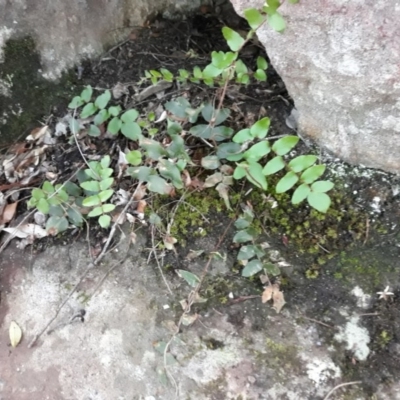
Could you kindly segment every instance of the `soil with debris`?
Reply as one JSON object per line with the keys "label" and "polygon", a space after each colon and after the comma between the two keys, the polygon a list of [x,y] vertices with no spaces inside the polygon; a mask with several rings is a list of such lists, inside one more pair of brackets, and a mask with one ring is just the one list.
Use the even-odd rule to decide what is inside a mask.
{"label": "soil with debris", "polygon": [[[225,399],[327,399],[329,390],[343,383],[352,383],[336,390],[330,399],[400,399],[400,315],[399,306],[400,290],[399,267],[400,239],[398,202],[400,190],[400,179],[393,175],[347,165],[322,153],[330,177],[336,184],[331,210],[324,217],[304,206],[291,206],[288,196],[265,196],[238,186],[232,193],[232,205],[239,211],[241,202],[252,204],[270,254],[271,263],[281,264],[281,276],[272,282],[284,293],[286,304],[278,315],[269,303],[260,303],[265,283],[241,277],[241,268],[236,260],[237,248],[232,244],[234,216],[227,212],[218,194],[198,190],[168,198],[150,197],[147,205],[167,223],[174,219],[176,251],[152,253],[150,266],[143,268],[153,244],[150,225],[141,227],[141,246],[129,251],[131,263],[113,271],[100,289],[95,302],[85,296],[93,291],[107,268],[92,273],[73,299],[72,308],[86,307],[86,322],[95,327],[95,331],[78,324],[66,324],[42,339],[37,355],[45,365],[42,370],[25,342],[15,349],[7,347],[6,333],[11,319],[16,318],[24,322],[24,334],[29,337],[43,325],[67,292],[66,288],[78,279],[81,269],[78,265],[87,248],[81,245],[87,234],[76,230],[65,235],[38,239],[23,251],[33,259],[32,268],[19,258],[15,240],[6,251],[0,269],[0,289],[1,357],[10,361],[0,365],[0,395],[5,399],[23,399],[23,376],[34,369],[38,375],[55,374],[60,381],[49,389],[42,378],[38,378],[42,386],[33,394],[44,393],[50,398]],[[183,95],[195,106],[208,101],[218,101],[222,88],[193,84],[183,87],[175,86],[139,102],[133,98],[148,86],[148,81],[139,83],[145,71],[166,68],[172,72],[209,64],[211,50],[228,50],[221,34],[223,23],[237,28],[247,28],[242,20],[224,21],[208,14],[200,14],[187,21],[179,22],[155,18],[144,28],[132,30],[129,40],[113,48],[99,59],[85,62],[76,70],[77,94],[87,84],[100,91],[109,88],[122,108],[136,107],[143,113],[156,112],[166,101]],[[238,131],[267,115],[271,120],[270,136],[294,134],[285,122],[293,104],[281,80],[270,65],[266,83],[229,87],[225,105],[231,110],[230,126]],[[92,358],[95,339],[99,341],[100,358],[93,361],[100,377],[107,366],[117,367],[122,379],[107,375],[115,390],[111,392],[93,377],[97,389],[83,391],[78,382],[67,394],[61,366],[50,355],[68,353],[68,342],[79,340]],[[10,205],[18,200],[11,191],[18,189],[19,199],[30,196],[30,191],[23,186],[40,186],[46,174],[54,173],[60,183],[70,178],[83,161],[73,140],[58,138],[57,146],[45,149],[44,169],[26,183],[8,181],[3,174],[0,186]],[[189,297],[190,287],[177,277],[176,270],[187,270],[199,276],[203,274],[207,259],[201,253],[218,252],[208,269],[200,293],[206,303],[196,302],[168,354],[162,351],[182,312],[179,300]],[[94,138],[87,136],[80,139],[86,157],[109,154],[117,164],[118,149],[133,148],[127,139]],[[99,253],[109,233],[94,225],[87,235],[92,258]],[[257,56],[266,54],[256,41],[246,47],[242,58],[251,69],[255,67]],[[9,220],[3,211],[2,222],[14,227],[27,213],[25,202],[21,201]],[[155,361],[153,352],[171,356],[170,378],[162,373],[162,360]],[[32,150],[31,145],[19,141],[7,153],[19,157]],[[74,246],[81,246],[62,267],[48,265],[61,253],[66,257]],[[189,145],[193,159],[201,158],[205,150],[196,140]],[[117,363],[128,353],[135,361],[136,369],[123,358],[128,373]],[[49,124],[52,131],[67,110],[59,110]],[[134,342],[140,333],[140,343],[150,362],[149,366]],[[46,299],[38,294],[41,282],[51,291]],[[136,393],[128,382],[130,376],[142,384]],[[132,180],[121,178],[120,188],[131,190]],[[313,151],[309,143],[302,143],[297,154]],[[174,297],[168,294],[159,267],[174,293]],[[40,319],[28,303],[23,308],[22,299],[42,311]],[[140,374],[149,374],[149,380],[158,384],[144,384]],[[10,372],[10,368],[22,368],[21,377]],[[96,330],[109,335],[103,344]],[[136,328],[123,326],[130,318],[135,322]],[[78,349],[69,351],[83,363]],[[21,391],[10,388],[10,382],[21,387]],[[77,380],[72,367],[66,370]],[[160,260],[160,265],[154,263],[155,253]],[[100,306],[110,309],[104,315]],[[115,239],[117,250],[122,243]],[[18,366],[25,362],[27,369]]]}

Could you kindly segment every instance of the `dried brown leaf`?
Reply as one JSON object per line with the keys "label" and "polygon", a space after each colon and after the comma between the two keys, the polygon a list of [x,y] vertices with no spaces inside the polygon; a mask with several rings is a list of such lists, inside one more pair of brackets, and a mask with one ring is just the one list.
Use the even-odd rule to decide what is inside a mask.
{"label": "dried brown leaf", "polygon": [[136,244],[137,236],[135,232],[131,232],[130,235],[130,240],[132,244]]}
{"label": "dried brown leaf", "polygon": [[271,300],[273,301],[273,307],[276,311],[278,313],[280,312],[285,303],[283,292],[280,291],[279,284],[275,283],[266,287],[262,295],[262,303],[265,303]]}
{"label": "dried brown leaf", "polygon": [[273,292],[273,307],[276,311],[278,313],[280,312],[285,303],[283,292],[282,293],[279,289]]}
{"label": "dried brown leaf", "polygon": [[20,342],[22,338],[22,331],[21,329],[15,321],[11,321],[11,323],[9,329],[9,334],[11,345],[15,348]]}
{"label": "dried brown leaf", "polygon": [[185,187],[190,187],[192,183],[192,182],[189,172],[187,170],[183,170],[182,173],[184,176],[184,183]]}
{"label": "dried brown leaf", "polygon": [[144,214],[146,206],[147,206],[147,202],[144,200],[140,200],[138,203],[137,207],[136,212],[140,214]]}
{"label": "dried brown leaf", "polygon": [[40,226],[38,225],[29,223],[29,224],[22,225],[15,227],[4,228],[3,230],[19,238],[25,238],[29,237],[40,238],[46,237],[48,236],[48,232]]}
{"label": "dried brown leaf", "polygon": [[30,134],[26,138],[27,141],[37,141],[41,138],[44,137],[47,132],[48,128],[48,127],[46,124],[45,126],[33,129]]}
{"label": "dried brown leaf", "polygon": [[5,207],[2,215],[0,218],[0,224],[4,224],[10,222],[14,217],[18,203],[17,202],[13,202],[15,203],[7,204]]}
{"label": "dried brown leaf", "polygon": [[265,288],[262,295],[262,303],[265,303],[272,299],[274,289],[273,285],[270,285]]}

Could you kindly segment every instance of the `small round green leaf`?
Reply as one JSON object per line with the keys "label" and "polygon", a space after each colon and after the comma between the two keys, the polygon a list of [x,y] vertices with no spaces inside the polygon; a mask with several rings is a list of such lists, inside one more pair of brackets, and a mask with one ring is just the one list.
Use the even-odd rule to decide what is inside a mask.
{"label": "small round green leaf", "polygon": [[330,197],[325,193],[320,193],[310,192],[307,198],[307,200],[310,206],[319,211],[324,214],[329,208],[331,203]]}
{"label": "small round green leaf", "polygon": [[321,176],[325,172],[326,166],[323,164],[319,165],[313,166],[303,172],[300,178],[302,182],[310,184],[312,183]]}
{"label": "small round green leaf", "polygon": [[315,192],[323,193],[329,191],[334,187],[334,183],[330,181],[315,181],[311,186],[312,191]]}
{"label": "small round green leaf", "polygon": [[49,215],[52,216],[56,216],[60,217],[64,216],[65,210],[64,212],[64,208],[59,205],[52,205],[50,206]]}
{"label": "small round green leaf", "polygon": [[100,109],[104,109],[107,105],[111,98],[111,92],[108,90],[105,91],[105,92],[96,98],[95,103],[96,107]]}
{"label": "small round green leaf", "polygon": [[181,172],[175,164],[175,163],[166,159],[161,159],[159,162],[158,166],[158,170],[161,175],[165,178],[170,180],[176,188],[181,189],[183,188],[183,184],[181,176]]}
{"label": "small round green leaf", "polygon": [[101,191],[105,190],[111,187],[114,182],[114,179],[111,177],[107,178],[106,178],[102,180],[101,180],[99,184],[100,188]]}
{"label": "small round green leaf", "polygon": [[80,185],[83,189],[88,191],[91,192],[96,192],[96,193],[100,191],[100,185],[98,181],[90,180],[91,181],[82,182]]}
{"label": "small round green leaf", "polygon": [[276,193],[283,193],[287,191],[293,187],[297,182],[299,178],[294,172],[290,171],[285,176],[281,178],[276,187]]}
{"label": "small round green leaf", "polygon": [[247,167],[246,170],[246,176],[247,180],[248,180],[256,186],[266,191],[268,188],[268,183],[265,176],[262,171],[263,169],[261,165],[259,163],[255,162],[249,162]]}
{"label": "small round green leaf", "polygon": [[194,136],[199,137],[205,139],[210,139],[211,135],[211,129],[210,125],[201,124],[193,126],[192,126],[188,132]]}
{"label": "small round green leaf", "polygon": [[102,203],[109,199],[113,194],[115,192],[111,189],[107,189],[109,190],[105,190],[99,193],[99,195],[98,195]]}
{"label": "small round green leaf", "polygon": [[164,179],[156,175],[152,175],[148,177],[148,184],[147,186],[150,191],[155,192],[161,194],[167,194],[170,192],[171,188]]}
{"label": "small round green leaf", "polygon": [[76,197],[80,196],[82,192],[78,185],[70,181],[66,181],[64,185],[64,188],[68,194],[68,195]]}
{"label": "small round green leaf", "polygon": [[61,232],[63,232],[67,230],[69,225],[68,220],[64,217],[55,216],[51,216],[46,222],[46,231],[51,233],[54,236]]}
{"label": "small round green leaf", "polygon": [[285,163],[283,160],[282,156],[277,156],[272,159],[264,166],[263,170],[263,174],[267,176],[270,175],[274,174],[279,171],[283,169],[285,167]]}
{"label": "small round green leaf", "polygon": [[286,25],[285,21],[280,13],[276,11],[276,12],[272,14],[267,16],[268,23],[274,30],[278,32],[282,32],[285,30],[286,26]]}
{"label": "small round green leaf", "polygon": [[236,220],[234,224],[236,228],[240,230],[248,228],[251,224],[252,221],[246,220],[248,219],[240,218]]}
{"label": "small round green leaf", "polygon": [[303,183],[299,186],[298,186],[294,192],[291,200],[292,202],[292,204],[298,204],[302,202],[302,201],[306,199],[310,192],[310,188],[309,185]]}
{"label": "small round green leaf", "polygon": [[246,245],[241,247],[237,257],[238,260],[248,260],[254,257],[255,255],[255,245]]}
{"label": "small round green leaf", "polygon": [[270,274],[273,276],[277,276],[281,274],[279,267],[271,263],[265,263],[267,264],[263,264],[263,269],[268,273],[266,274]]}
{"label": "small round green leaf", "polygon": [[240,60],[240,59],[236,61],[235,66],[235,70],[237,74],[246,74],[248,73],[248,69],[247,67],[242,60]]}
{"label": "small round green leaf", "polygon": [[108,213],[113,211],[116,207],[114,204],[104,204],[102,207],[103,213]]}
{"label": "small round green leaf", "polygon": [[83,105],[85,101],[79,96],[75,96],[70,103],[69,102],[68,108],[74,109],[79,107]]}
{"label": "small round green leaf", "polygon": [[83,218],[81,213],[77,209],[73,207],[69,207],[67,211],[68,219],[69,217],[70,222],[76,226],[81,226],[83,222]]}
{"label": "small round green leaf", "polygon": [[263,265],[261,261],[257,259],[253,260],[251,260],[245,267],[242,271],[242,276],[245,277],[250,277],[261,271],[263,267]]}
{"label": "small round green leaf", "polygon": [[107,155],[103,157],[100,162],[101,168],[104,169],[108,168],[111,162],[111,157],[108,155]]}
{"label": "small round green leaf", "polygon": [[91,86],[89,85],[81,92],[81,96],[80,96],[84,102],[88,103],[90,100],[92,96],[93,90]]}
{"label": "small round green leaf", "polygon": [[135,141],[139,140],[142,136],[142,132],[140,126],[135,122],[124,122],[122,125],[121,131],[124,136],[131,140]]}
{"label": "small round green leaf", "polygon": [[311,166],[316,162],[317,158],[317,156],[313,155],[301,155],[291,160],[288,165],[291,170],[297,173],[303,171]]}
{"label": "small round green leaf", "polygon": [[48,202],[45,198],[40,198],[36,206],[37,209],[44,214],[48,214],[50,209],[50,206]]}
{"label": "small round green leaf", "polygon": [[194,274],[188,271],[187,271],[180,269],[176,270],[176,271],[180,277],[184,279],[191,287],[195,287],[199,284],[200,280],[201,279]]}
{"label": "small round green leaf", "polygon": [[243,129],[236,133],[233,138],[233,142],[241,144],[245,142],[253,140],[253,136],[250,131],[250,129],[246,128],[247,129]]}
{"label": "small round green leaf", "polygon": [[268,63],[267,63],[266,59],[260,56],[258,56],[257,59],[257,68],[265,71],[268,67]]}
{"label": "small round green leaf", "polygon": [[234,243],[244,243],[250,241],[252,241],[254,238],[252,234],[246,230],[242,230],[238,232],[237,232],[234,237],[233,240]]}
{"label": "small round green leaf", "polygon": [[253,8],[249,8],[244,11],[244,14],[245,18],[252,29],[255,30],[265,21],[264,17],[262,15],[257,9]]}
{"label": "small round green leaf", "polygon": [[121,111],[121,107],[119,106],[112,106],[108,108],[108,111],[109,115],[110,115],[114,117],[118,116]]}
{"label": "small round green leaf", "polygon": [[109,132],[113,135],[117,135],[121,127],[122,123],[122,121],[117,117],[113,117],[109,123],[108,122],[107,131]]}
{"label": "small round green leaf", "polygon": [[216,67],[212,64],[210,64],[206,66],[203,71],[203,78],[204,80],[217,77],[218,76],[223,72],[223,70]]}
{"label": "small round green leaf", "polygon": [[243,167],[239,166],[237,166],[235,170],[233,175],[234,179],[239,180],[246,176],[246,171]]}
{"label": "small round green leaf", "polygon": [[124,122],[131,122],[136,121],[139,115],[139,112],[135,109],[130,109],[122,114],[121,116],[121,120]]}
{"label": "small round green leaf", "polygon": [[254,78],[258,80],[258,81],[265,82],[267,80],[267,76],[264,70],[260,69],[257,69],[254,73]]}
{"label": "small round green leaf", "polygon": [[103,210],[101,206],[98,206],[96,207],[92,210],[89,212],[87,216],[90,217],[96,217],[103,214]]}
{"label": "small round green leaf", "polygon": [[244,153],[244,157],[247,161],[251,162],[252,161],[256,162],[258,161],[265,156],[272,150],[268,141],[264,140],[255,144],[246,151]]}
{"label": "small round green leaf", "polygon": [[218,157],[216,156],[206,156],[201,159],[201,164],[203,168],[213,170],[217,169],[221,165]]}
{"label": "small round green leaf", "polygon": [[42,189],[46,194],[53,194],[55,192],[55,188],[54,187],[49,181],[45,181],[43,184]]}
{"label": "small round green leaf", "polygon": [[90,196],[84,199],[83,198],[82,205],[85,207],[91,207],[96,206],[101,204],[101,200],[99,196],[99,195],[95,194],[97,195]]}
{"label": "small round green leaf", "polygon": [[285,155],[288,153],[295,147],[299,140],[299,137],[291,135],[282,138],[273,143],[272,150],[278,155]]}
{"label": "small round green leaf", "polygon": [[107,110],[105,109],[103,109],[99,111],[95,117],[93,122],[94,122],[95,125],[100,125],[104,122],[109,118],[109,114]]}
{"label": "small round green leaf", "polygon": [[133,168],[133,167],[128,168],[127,172],[134,178],[139,180],[140,181],[146,182],[150,179],[149,178],[154,171],[152,168],[143,166],[141,167],[137,167]]}
{"label": "small round green leaf", "polygon": [[130,151],[127,155],[126,153],[126,159],[131,165],[136,166],[140,165],[142,162],[142,156],[141,152],[137,150],[132,150],[134,151]]}
{"label": "small round green leaf", "polygon": [[262,139],[266,137],[270,126],[270,119],[267,117],[265,117],[253,124],[251,128],[250,129],[250,133],[253,138],[257,138]]}
{"label": "small round green leaf", "polygon": [[94,124],[90,124],[89,126],[88,133],[89,136],[96,137],[100,136],[101,132],[99,128],[95,125]]}
{"label": "small round green leaf", "polygon": [[213,128],[211,131],[210,139],[217,141],[223,141],[229,139],[230,139],[233,134],[233,129],[226,126],[221,125]]}
{"label": "small round green leaf", "polygon": [[111,218],[109,215],[103,215],[99,217],[98,222],[99,220],[99,225],[103,228],[108,228],[110,226]]}
{"label": "small round green leaf", "polygon": [[222,28],[222,32],[225,39],[226,40],[228,45],[232,51],[236,52],[237,51],[241,48],[245,41],[241,36],[240,34],[230,28],[229,28],[225,26],[225,27]]}
{"label": "small round green leaf", "polygon": [[45,194],[43,190],[36,188],[32,190],[32,197],[36,200],[38,200],[45,197]]}
{"label": "small round green leaf", "polygon": [[226,158],[231,156],[236,155],[240,152],[241,148],[241,147],[238,143],[228,142],[227,143],[223,143],[219,145],[217,151],[217,155],[218,159],[226,159]]}

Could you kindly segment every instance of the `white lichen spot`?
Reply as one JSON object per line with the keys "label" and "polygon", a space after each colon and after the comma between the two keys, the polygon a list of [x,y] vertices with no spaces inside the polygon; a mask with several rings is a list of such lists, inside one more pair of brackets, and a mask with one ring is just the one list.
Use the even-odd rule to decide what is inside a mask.
{"label": "white lichen spot", "polygon": [[3,48],[5,44],[5,43],[11,36],[14,30],[6,27],[2,27],[1,29],[0,27],[0,62],[3,62]]}
{"label": "white lichen spot", "polygon": [[396,133],[400,133],[400,118],[397,118],[391,115],[382,120],[382,128],[388,130],[392,130],[396,132]]}
{"label": "white lichen spot", "polygon": [[370,351],[368,344],[370,341],[370,337],[368,331],[365,327],[359,325],[359,316],[353,316],[349,320],[344,327],[339,327],[339,332],[334,337],[338,342],[342,342],[346,343],[346,349],[352,352],[355,358],[360,361],[365,361],[369,355]]}
{"label": "white lichen spot", "polygon": [[369,307],[371,299],[371,295],[364,293],[362,289],[358,286],[355,286],[353,290],[350,293],[354,295],[357,299],[357,306],[365,309]]}
{"label": "white lichen spot", "polygon": [[339,367],[335,365],[331,359],[326,357],[324,358],[314,359],[310,361],[306,364],[307,374],[310,380],[314,381],[316,388],[322,384],[331,379],[338,378],[342,375]]}

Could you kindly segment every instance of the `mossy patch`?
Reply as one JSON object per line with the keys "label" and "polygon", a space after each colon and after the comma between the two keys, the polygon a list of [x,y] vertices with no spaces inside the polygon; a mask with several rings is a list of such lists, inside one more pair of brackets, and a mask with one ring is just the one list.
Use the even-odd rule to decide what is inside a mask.
{"label": "mossy patch", "polygon": [[58,83],[48,81],[42,77],[40,57],[36,49],[34,40],[29,37],[17,39],[9,39],[4,48],[4,61],[0,66],[0,81],[7,82],[9,95],[0,94],[0,114],[3,118],[0,122],[0,143],[7,144],[21,137],[25,136],[34,128],[38,126],[40,121],[52,114],[59,114],[65,107],[76,90],[77,78],[73,70],[64,74]]}

